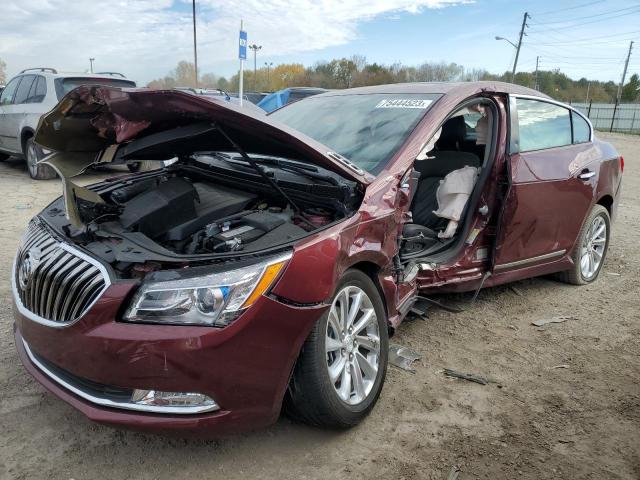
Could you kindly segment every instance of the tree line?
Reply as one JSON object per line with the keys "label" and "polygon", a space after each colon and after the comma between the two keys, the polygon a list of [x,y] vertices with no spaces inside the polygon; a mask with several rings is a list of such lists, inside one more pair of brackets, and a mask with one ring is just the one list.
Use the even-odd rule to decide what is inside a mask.
{"label": "tree line", "polygon": [[[436,62],[426,62],[417,66],[409,66],[398,63],[389,65],[368,62],[364,56],[355,55],[350,58],[334,59],[330,61],[320,62],[308,67],[298,63],[281,64],[274,66],[264,66],[254,71],[247,68],[244,75],[244,90],[249,91],[273,91],[288,87],[305,86],[339,89],[373,85],[408,82],[469,81],[489,80],[511,82],[511,73],[494,74],[482,69],[469,69],[456,63]],[[536,89],[558,100],[568,102],[584,102],[588,100],[595,102],[614,103],[619,85],[612,81],[605,82],[581,78],[577,80],[572,79],[558,69],[516,73],[513,83]],[[193,87],[195,83],[193,63],[181,60],[176,68],[162,78],[149,82],[148,86],[154,88]],[[202,88],[217,88],[230,92],[238,92],[239,77],[238,73],[228,78],[206,73],[198,78],[198,86]],[[640,77],[634,73],[622,89],[621,102],[640,102]]]}

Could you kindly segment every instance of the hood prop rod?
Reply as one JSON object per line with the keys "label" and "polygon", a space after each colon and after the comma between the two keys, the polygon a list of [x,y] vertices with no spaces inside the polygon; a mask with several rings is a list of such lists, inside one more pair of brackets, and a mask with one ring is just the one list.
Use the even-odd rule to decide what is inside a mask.
{"label": "hood prop rod", "polygon": [[299,216],[306,224],[315,229],[317,227],[306,219],[300,208],[282,189],[273,178],[270,177],[257,162],[253,159],[218,125],[213,125],[241,156],[253,168],[290,204]]}

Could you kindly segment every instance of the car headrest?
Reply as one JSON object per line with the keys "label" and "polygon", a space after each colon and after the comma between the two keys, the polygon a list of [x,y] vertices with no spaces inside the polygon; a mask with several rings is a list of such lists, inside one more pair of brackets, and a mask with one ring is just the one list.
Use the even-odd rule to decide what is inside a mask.
{"label": "car headrest", "polygon": [[420,178],[429,177],[437,177],[442,178],[452,171],[457,170],[466,166],[480,167],[480,160],[478,156],[472,153],[456,151],[433,151],[430,158],[420,161],[415,162],[415,168],[420,174]]}
{"label": "car headrest", "polygon": [[463,115],[459,115],[451,118],[442,125],[442,132],[436,146],[438,150],[459,150],[460,146],[466,135],[466,126]]}

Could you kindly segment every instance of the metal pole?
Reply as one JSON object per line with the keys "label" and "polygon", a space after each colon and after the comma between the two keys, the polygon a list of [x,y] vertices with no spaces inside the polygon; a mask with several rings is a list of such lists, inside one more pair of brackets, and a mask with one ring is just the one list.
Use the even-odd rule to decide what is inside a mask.
{"label": "metal pole", "polygon": [[630,129],[630,133],[632,133],[635,125],[636,114],[636,110],[633,111],[633,116]]}
{"label": "metal pole", "polygon": [[192,0],[193,25],[193,35],[194,57],[195,83],[194,87],[198,88],[198,69],[197,52],[196,29],[196,9],[195,0]]}
{"label": "metal pole", "polygon": [[536,62],[535,79],[535,90],[539,90],[538,79],[539,60],[540,57],[538,55],[536,58]]}
{"label": "metal pole", "polygon": [[[241,107],[243,104],[243,80],[244,64],[244,60],[240,58],[240,65],[239,86],[239,103]],[[243,22],[241,19],[240,30],[241,32],[243,29]]]}
{"label": "metal pole", "polygon": [[628,54],[626,59],[624,68],[620,84],[619,83],[616,99],[616,104],[620,102],[622,90],[624,83],[627,71],[631,53],[633,44],[635,42],[631,41],[629,47]]}
{"label": "metal pole", "polygon": [[523,19],[521,30],[519,36],[519,40],[516,49],[516,55],[514,61],[511,78],[512,84],[514,81],[516,70],[520,49],[522,44],[522,40],[526,26],[526,21],[529,16],[527,12],[525,12]]}
{"label": "metal pole", "polygon": [[96,58],[89,58],[90,64],[90,72],[93,73],[93,63],[95,59]]}
{"label": "metal pole", "polygon": [[590,119],[591,110],[592,106],[592,100],[590,100],[589,103],[587,115],[588,118]]}
{"label": "metal pole", "polygon": [[618,101],[616,98],[616,101],[614,105],[614,108],[611,123],[610,128],[610,132],[612,132],[614,124],[615,118],[616,113],[618,105]]}

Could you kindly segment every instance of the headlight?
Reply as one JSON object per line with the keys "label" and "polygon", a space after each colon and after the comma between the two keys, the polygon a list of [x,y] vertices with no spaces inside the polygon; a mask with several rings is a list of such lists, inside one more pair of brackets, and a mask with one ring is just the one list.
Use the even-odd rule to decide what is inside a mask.
{"label": "headlight", "polygon": [[244,267],[226,271],[197,275],[203,269],[199,267],[187,270],[158,272],[149,276],[149,280],[145,280],[135,295],[129,308],[124,316],[124,321],[185,325],[202,325],[218,327],[225,327],[235,320],[241,313],[252,305],[274,282],[292,255],[289,254]]}

